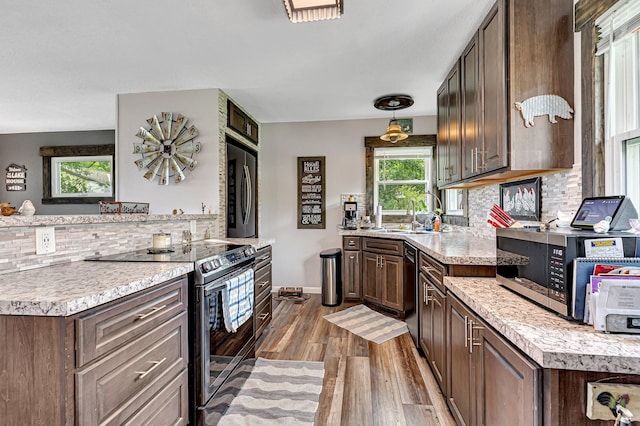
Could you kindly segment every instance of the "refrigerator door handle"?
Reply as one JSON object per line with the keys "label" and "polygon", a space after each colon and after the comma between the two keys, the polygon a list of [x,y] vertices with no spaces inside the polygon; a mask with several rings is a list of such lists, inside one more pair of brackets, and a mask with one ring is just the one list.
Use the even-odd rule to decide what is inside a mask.
{"label": "refrigerator door handle", "polygon": [[248,223],[251,211],[251,177],[249,167],[245,164],[243,167],[243,177],[245,188],[245,192],[244,197],[245,205],[243,209],[243,225]]}

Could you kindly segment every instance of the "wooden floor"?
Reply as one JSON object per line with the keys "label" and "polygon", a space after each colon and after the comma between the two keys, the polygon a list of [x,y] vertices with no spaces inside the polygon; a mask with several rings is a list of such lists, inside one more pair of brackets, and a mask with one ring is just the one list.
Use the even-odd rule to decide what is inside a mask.
{"label": "wooden floor", "polygon": [[408,333],[380,345],[369,342],[323,319],[324,315],[348,308],[354,304],[346,304],[333,308],[321,306],[320,295],[311,295],[309,301],[299,304],[290,301],[280,302],[274,309],[273,320],[257,352],[257,356],[272,359],[324,361],[325,377],[315,424],[322,425],[455,425],[425,359],[419,355]]}

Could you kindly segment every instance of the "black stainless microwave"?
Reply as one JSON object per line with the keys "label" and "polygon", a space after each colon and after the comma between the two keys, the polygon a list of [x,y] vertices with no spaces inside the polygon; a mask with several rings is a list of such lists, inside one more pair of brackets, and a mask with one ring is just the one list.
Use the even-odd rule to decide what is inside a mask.
{"label": "black stainless microwave", "polygon": [[534,229],[507,229],[496,229],[497,258],[496,262],[497,280],[500,284],[548,309],[570,318],[573,313],[572,299],[573,260],[578,257],[585,257],[585,240],[620,237],[622,238],[624,257],[632,257],[639,255],[637,246],[640,241],[635,235],[622,232],[610,232],[606,234],[599,234],[592,231],[559,228],[545,231]]}

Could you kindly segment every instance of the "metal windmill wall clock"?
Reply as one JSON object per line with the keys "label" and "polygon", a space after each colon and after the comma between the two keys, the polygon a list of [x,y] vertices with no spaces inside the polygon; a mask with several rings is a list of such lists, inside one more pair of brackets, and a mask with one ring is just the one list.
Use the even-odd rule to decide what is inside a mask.
{"label": "metal windmill wall clock", "polygon": [[149,128],[141,127],[136,136],[144,141],[140,143],[134,143],[134,154],[141,154],[141,159],[134,161],[140,171],[147,169],[143,177],[152,182],[158,176],[158,185],[168,185],[172,177],[176,184],[181,182],[186,178],[185,171],[193,171],[198,163],[195,158],[201,150],[201,144],[194,139],[200,134],[194,125],[187,127],[189,120],[182,115],[169,112],[162,112],[160,121],[156,115],[146,120]]}

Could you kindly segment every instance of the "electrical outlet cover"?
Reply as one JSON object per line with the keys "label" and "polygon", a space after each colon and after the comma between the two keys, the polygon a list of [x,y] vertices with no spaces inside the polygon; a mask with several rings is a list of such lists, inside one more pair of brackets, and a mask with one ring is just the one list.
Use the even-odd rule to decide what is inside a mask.
{"label": "electrical outlet cover", "polygon": [[[624,384],[600,382],[587,383],[587,401],[586,414],[589,419],[610,420],[616,420],[610,408],[602,403],[609,399],[613,399],[612,403],[615,407],[615,402],[624,399],[624,406],[634,414],[634,420],[640,416],[640,385]],[[610,396],[605,393],[609,392]]]}
{"label": "electrical outlet cover", "polygon": [[55,227],[40,227],[36,229],[35,233],[36,239],[36,254],[38,255],[54,253],[56,251],[55,242]]}

